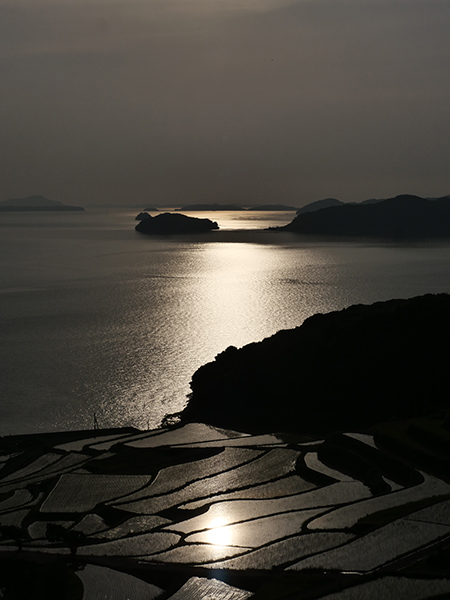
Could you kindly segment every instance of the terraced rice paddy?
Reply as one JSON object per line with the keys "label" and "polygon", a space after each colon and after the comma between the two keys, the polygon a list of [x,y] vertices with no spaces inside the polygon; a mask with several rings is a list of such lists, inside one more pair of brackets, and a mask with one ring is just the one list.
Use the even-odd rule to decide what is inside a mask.
{"label": "terraced rice paddy", "polygon": [[[178,600],[211,598],[227,600],[301,598],[340,600],[359,598],[429,598],[450,593],[448,562],[450,543],[450,489],[443,452],[437,467],[426,462],[427,446],[419,455],[417,435],[411,439],[417,454],[410,460],[406,432],[396,439],[389,432],[334,434],[331,439],[294,440],[271,434],[254,436],[193,423],[182,428],[145,432],[131,431],[79,432],[67,440],[60,434],[2,439],[0,481],[0,557],[19,565],[40,556],[50,564],[64,565],[80,600],[156,598]],[[403,454],[399,449],[399,439],[403,440]]]}

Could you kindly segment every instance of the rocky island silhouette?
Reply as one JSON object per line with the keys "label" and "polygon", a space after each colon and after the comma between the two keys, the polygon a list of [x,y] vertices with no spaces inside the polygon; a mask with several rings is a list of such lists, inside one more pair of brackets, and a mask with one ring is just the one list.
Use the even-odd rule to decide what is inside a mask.
{"label": "rocky island silhouette", "polygon": [[217,223],[205,218],[196,218],[181,214],[167,213],[161,213],[154,217],[148,214],[142,219],[142,213],[140,213],[141,218],[140,222],[136,225],[135,230],[140,233],[157,235],[200,233],[208,232],[219,228]]}

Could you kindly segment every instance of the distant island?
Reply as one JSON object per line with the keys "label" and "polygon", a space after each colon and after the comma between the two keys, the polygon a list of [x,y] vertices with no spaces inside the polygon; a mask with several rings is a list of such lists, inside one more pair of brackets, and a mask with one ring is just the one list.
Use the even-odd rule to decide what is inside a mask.
{"label": "distant island", "polygon": [[230,347],[194,373],[191,383],[192,393],[186,409],[181,413],[181,422],[201,421],[215,426],[253,432],[282,431],[297,433],[323,433],[364,428],[389,420],[422,416],[450,406],[450,379],[448,369],[450,361],[450,294],[429,295],[409,299],[399,299],[367,305],[356,305],[338,312],[314,315],[295,329],[282,331],[258,343],[252,343],[240,349]]}
{"label": "distant island", "polygon": [[211,204],[206,203],[204,204],[193,204],[184,206],[175,210],[178,211],[238,211],[242,211],[246,209],[233,204],[219,204],[215,203]]}
{"label": "distant island", "polygon": [[84,207],[77,206],[65,205],[59,201],[51,200],[40,195],[33,195],[28,197],[12,199],[0,201],[0,211],[6,212],[17,211],[15,212],[26,211],[84,211]]}
{"label": "distant island", "polygon": [[251,211],[297,211],[297,207],[292,206],[288,205],[276,204],[269,204],[265,205],[258,205],[250,207],[246,210]]}
{"label": "distant island", "polygon": [[214,230],[219,229],[217,222],[214,222],[209,219],[202,219],[188,216],[181,214],[163,213],[154,217],[148,216],[140,221],[136,226],[135,230],[141,233],[150,234],[177,234],[202,233]]}
{"label": "distant island", "polygon": [[359,236],[363,237],[384,238],[396,240],[413,240],[450,237],[450,196],[430,199],[412,195],[400,195],[393,198],[381,200],[371,200],[357,204],[349,204],[341,203],[309,212],[303,212],[297,215],[291,223],[282,227],[270,228],[274,231],[285,231],[306,234],[347,237]]}
{"label": "distant island", "polygon": [[151,217],[148,213],[148,212],[144,211],[146,212],[141,212],[135,217],[135,221],[136,220],[140,221]]}
{"label": "distant island", "polygon": [[203,203],[205,204],[196,204],[188,205],[175,209],[177,211],[244,211],[297,211],[297,207],[280,204],[275,204],[257,205],[246,208],[232,204]]}
{"label": "distant island", "polygon": [[158,208],[154,207],[147,207],[149,208],[144,208],[144,212],[158,212]]}

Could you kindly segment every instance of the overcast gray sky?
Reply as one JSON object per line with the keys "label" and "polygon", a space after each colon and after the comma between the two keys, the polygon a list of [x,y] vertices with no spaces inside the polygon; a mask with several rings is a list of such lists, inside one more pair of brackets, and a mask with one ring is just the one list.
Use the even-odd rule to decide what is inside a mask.
{"label": "overcast gray sky", "polygon": [[280,202],[301,205],[331,195],[347,202],[406,193],[428,196],[450,194],[450,0],[0,0],[0,199],[38,194],[67,203],[151,204],[201,202]]}

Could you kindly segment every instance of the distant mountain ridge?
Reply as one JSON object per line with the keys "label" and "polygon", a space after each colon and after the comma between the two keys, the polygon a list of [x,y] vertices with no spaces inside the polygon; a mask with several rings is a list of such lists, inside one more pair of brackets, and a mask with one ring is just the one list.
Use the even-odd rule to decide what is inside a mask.
{"label": "distant mountain ridge", "polygon": [[288,231],[304,234],[323,235],[327,236],[387,238],[397,240],[408,240],[450,238],[450,196],[430,199],[406,194],[383,200],[372,201],[356,204],[344,203],[297,215],[291,223],[271,230]]}
{"label": "distant mountain ridge", "polygon": [[23,198],[8,199],[6,200],[0,201],[0,210],[3,211],[84,211],[84,208],[77,206],[64,205],[62,202],[49,199],[41,195],[33,195]]}
{"label": "distant mountain ridge", "polygon": [[345,203],[335,198],[326,198],[324,199],[318,200],[310,203],[304,206],[297,210],[297,214],[303,214],[309,212],[314,212],[323,208],[327,208],[333,206],[339,206]]}

